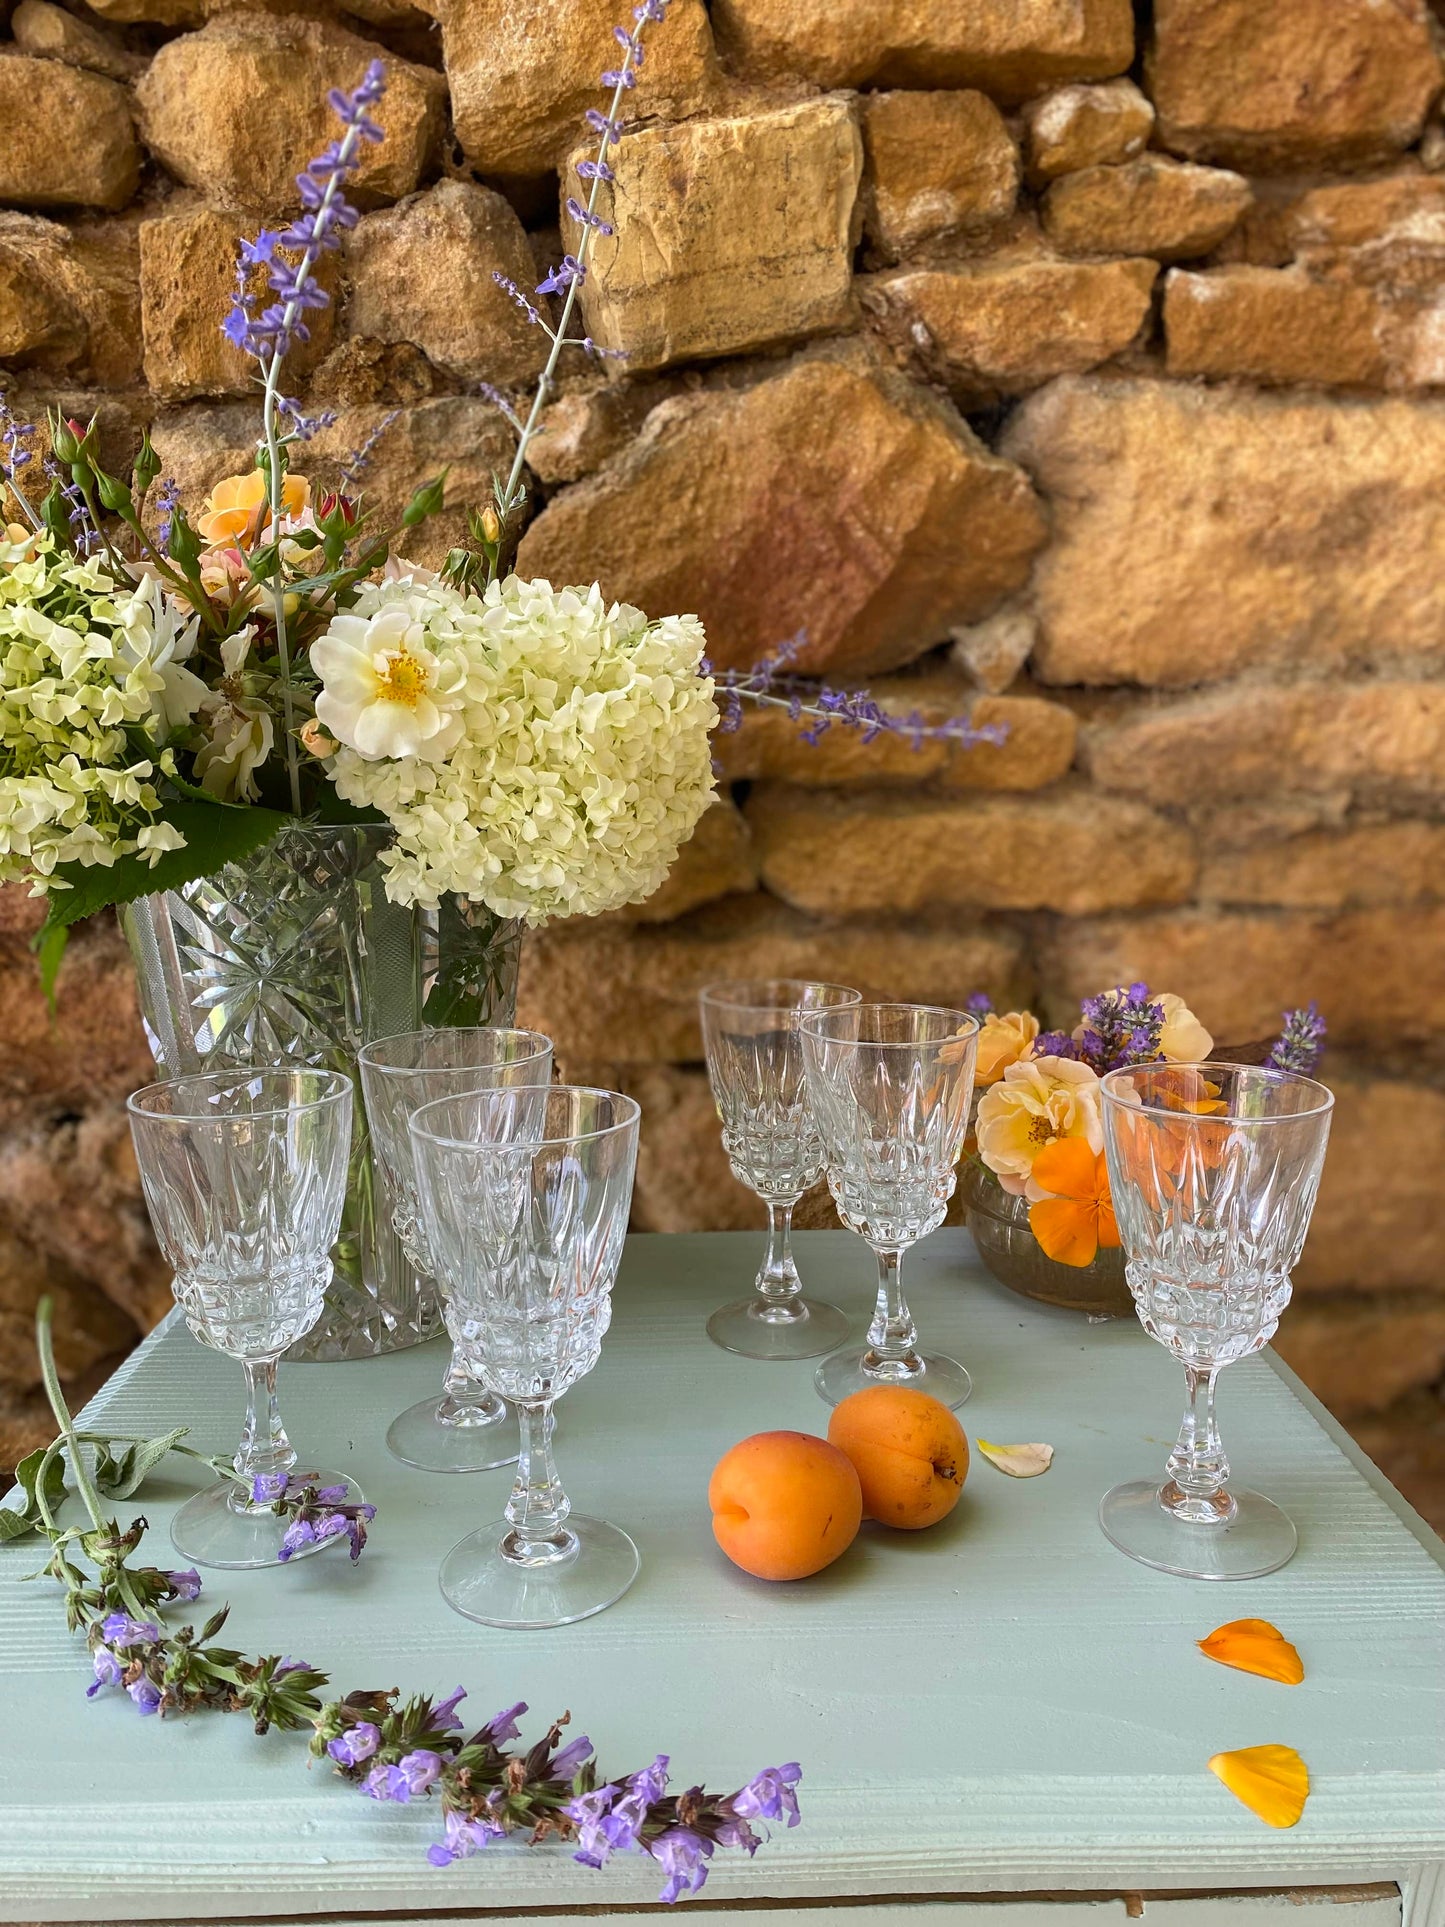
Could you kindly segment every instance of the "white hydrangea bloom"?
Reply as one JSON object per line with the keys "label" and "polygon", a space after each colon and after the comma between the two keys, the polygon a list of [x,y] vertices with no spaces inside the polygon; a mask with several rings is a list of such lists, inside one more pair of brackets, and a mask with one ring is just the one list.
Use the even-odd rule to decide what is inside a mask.
{"label": "white hydrangea bloom", "polygon": [[[705,638],[697,617],[671,617],[652,623],[637,609],[605,602],[599,589],[562,589],[513,576],[467,596],[439,581],[397,580],[365,585],[348,618],[371,624],[391,607],[405,607],[409,649],[428,651],[459,726],[444,755],[367,756],[360,731],[337,754],[331,768],[339,795],[353,804],[381,809],[397,830],[397,847],[388,858],[388,890],[397,901],[433,905],[449,891],[484,902],[499,915],[540,922],[550,917],[597,914],[646,897],[659,886],[714,792],[709,736],[716,719],[712,684],[700,670]],[[317,643],[312,662],[324,679],[328,658]]]}

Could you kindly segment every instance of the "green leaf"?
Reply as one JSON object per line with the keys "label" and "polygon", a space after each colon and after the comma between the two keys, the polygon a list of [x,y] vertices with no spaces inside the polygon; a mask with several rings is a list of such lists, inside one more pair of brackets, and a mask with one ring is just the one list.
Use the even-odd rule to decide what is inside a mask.
{"label": "green leaf", "polygon": [[0,1544],[15,1541],[41,1529],[41,1522],[38,1514],[15,1508],[0,1505]]}
{"label": "green leaf", "polygon": [[0,1507],[0,1543],[13,1541],[43,1528],[43,1519],[37,1493],[43,1465],[45,1469],[40,1492],[53,1514],[63,1501],[65,1494],[65,1475],[61,1455],[57,1453],[46,1463],[48,1447],[38,1448],[19,1462],[15,1470],[16,1480],[24,1495],[24,1504],[20,1507]]}
{"label": "green leaf", "polygon": [[53,915],[53,906],[47,910],[46,919],[32,940],[32,947],[36,955],[40,984],[52,1016],[56,1014],[55,986],[69,939],[68,927]]}
{"label": "green leaf", "polygon": [[118,1500],[127,1499],[134,1495],[149,1474],[188,1433],[189,1427],[180,1427],[162,1436],[130,1444],[117,1459],[107,1447],[98,1455],[93,1469],[94,1482],[103,1496]]}
{"label": "green leaf", "polygon": [[238,811],[212,802],[201,804],[187,799],[167,803],[159,816],[186,836],[186,848],[166,852],[153,867],[138,857],[123,857],[109,868],[57,865],[56,875],[72,886],[52,896],[49,919],[68,927],[110,905],[126,903],[153,892],[163,892],[212,874],[264,845],[292,818],[285,813],[253,807]]}

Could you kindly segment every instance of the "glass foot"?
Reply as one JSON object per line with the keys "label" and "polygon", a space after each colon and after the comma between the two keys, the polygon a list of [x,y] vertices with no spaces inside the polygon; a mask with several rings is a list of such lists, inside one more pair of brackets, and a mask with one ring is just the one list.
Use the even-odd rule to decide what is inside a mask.
{"label": "glass foot", "polygon": [[464,1538],[443,1558],[439,1573],[440,1590],[449,1605],[460,1614],[481,1623],[511,1629],[534,1629],[569,1624],[599,1613],[620,1598],[632,1584],[641,1566],[637,1548],[626,1532],[604,1521],[572,1515],[565,1526],[576,1547],[568,1557],[552,1563],[525,1564],[502,1557],[500,1543],[513,1530],[507,1520],[499,1520]]}
{"label": "glass foot", "polygon": [[1226,1523],[1193,1525],[1179,1520],[1160,1502],[1161,1483],[1155,1479],[1120,1484],[1105,1494],[1099,1505],[1099,1523],[1107,1538],[1120,1550],[1145,1565],[1174,1575],[1211,1580],[1240,1580],[1265,1576],[1286,1564],[1297,1549],[1297,1531],[1286,1513],[1266,1496],[1246,1488],[1229,1487],[1235,1511]]}
{"label": "glass foot", "polygon": [[487,1394],[472,1401],[462,1401],[447,1397],[426,1399],[406,1409],[393,1421],[385,1438],[392,1457],[411,1467],[437,1473],[472,1473],[515,1464],[520,1447],[515,1412],[500,1398]]}
{"label": "glass foot", "polygon": [[883,1361],[871,1349],[857,1350],[850,1349],[826,1358],[815,1374],[815,1386],[822,1399],[834,1406],[856,1391],[876,1385],[905,1385],[926,1392],[951,1408],[961,1406],[972,1394],[971,1376],[962,1364],[948,1356],[924,1353],[916,1355],[916,1370]]}
{"label": "glass foot", "polygon": [[851,1326],[845,1313],[833,1304],[799,1297],[779,1306],[754,1295],[721,1308],[707,1322],[708,1337],[721,1348],[746,1357],[765,1360],[796,1360],[819,1356],[832,1351],[846,1341]]}
{"label": "glass foot", "polygon": [[[170,1528],[171,1543],[180,1556],[194,1565],[226,1570],[250,1570],[283,1565],[278,1556],[289,1521],[268,1507],[237,1506],[232,1496],[241,1490],[224,1479],[187,1501],[176,1514]],[[314,1471],[307,1467],[304,1476],[320,1486],[346,1487],[346,1504],[363,1503],[363,1493],[356,1483],[338,1472]],[[346,1533],[297,1548],[285,1565],[348,1541]]]}

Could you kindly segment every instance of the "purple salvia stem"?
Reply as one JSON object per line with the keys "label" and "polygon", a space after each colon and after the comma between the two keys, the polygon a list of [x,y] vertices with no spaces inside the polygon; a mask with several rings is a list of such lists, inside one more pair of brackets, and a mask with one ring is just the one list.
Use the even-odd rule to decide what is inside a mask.
{"label": "purple salvia stem", "polygon": [[339,480],[343,489],[365,470],[382,438],[402,415],[402,409],[389,410],[368,434],[360,446],[355,449],[340,469]]}

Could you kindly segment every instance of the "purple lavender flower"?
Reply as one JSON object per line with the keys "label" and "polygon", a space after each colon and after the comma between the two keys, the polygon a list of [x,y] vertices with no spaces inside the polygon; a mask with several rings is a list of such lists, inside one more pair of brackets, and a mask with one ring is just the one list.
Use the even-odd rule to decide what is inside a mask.
{"label": "purple lavender flower", "polygon": [[1283,1029],[1264,1062],[1268,1068],[1301,1075],[1313,1074],[1323,1054],[1328,1027],[1316,1001],[1311,1000],[1307,1006],[1288,1011],[1283,1014]]}
{"label": "purple lavender flower", "polygon": [[1078,1061],[1082,1056],[1079,1045],[1069,1032],[1055,1030],[1041,1033],[1035,1040],[1030,1055],[1037,1057],[1052,1056]]}
{"label": "purple lavender flower", "polygon": [[494,1715],[481,1730],[481,1736],[499,1748],[520,1736],[518,1717],[529,1711],[527,1702],[522,1701]]}
{"label": "purple lavender flower", "polygon": [[451,1696],[434,1707],[431,1720],[431,1726],[434,1731],[443,1732],[462,1729],[462,1722],[458,1716],[456,1709],[467,1696],[466,1689],[459,1685]]}
{"label": "purple lavender flower", "polygon": [[685,1892],[698,1892],[705,1885],[708,1871],[707,1864],[714,1850],[712,1842],[690,1828],[674,1827],[647,1844],[647,1850],[669,1876],[659,1896],[661,1901],[672,1904]]}
{"label": "purple lavender flower", "polygon": [[793,1763],[763,1770],[725,1803],[731,1812],[745,1819],[784,1820],[790,1828],[800,1823],[800,1813],[795,1789],[802,1776],[801,1765]]}
{"label": "purple lavender flower", "polygon": [[536,287],[537,294],[563,293],[574,283],[580,285],[586,278],[586,268],[576,256],[566,252],[560,265],[552,270]]}
{"label": "purple lavender flower", "polygon": [[159,1710],[163,1696],[161,1691],[148,1677],[142,1676],[127,1686],[126,1690],[142,1717],[154,1714]]}
{"label": "purple lavender flower", "polygon": [[122,1684],[124,1668],[113,1652],[103,1645],[95,1649],[92,1657],[94,1681],[87,1689],[87,1698],[93,1698],[105,1686],[116,1686]]}
{"label": "purple lavender flower", "polygon": [[321,1505],[338,1505],[346,1503],[349,1488],[346,1483],[317,1488],[316,1499]]}
{"label": "purple lavender flower", "polygon": [[552,1778],[564,1782],[572,1780],[580,1768],[593,1752],[592,1744],[587,1735],[581,1735],[559,1750],[553,1757],[549,1769]]}
{"label": "purple lavender flower", "polygon": [[505,1829],[483,1818],[469,1816],[450,1809],[444,1813],[445,1831],[444,1842],[432,1845],[428,1850],[427,1858],[434,1867],[442,1868],[487,1846],[491,1841],[503,1837]]}
{"label": "purple lavender flower", "polygon": [[327,1752],[333,1761],[344,1767],[359,1766],[374,1755],[380,1744],[380,1731],[373,1722],[360,1721],[327,1743]]}
{"label": "purple lavender flower", "polygon": [[[1083,1021],[1076,1054],[1100,1075],[1122,1066],[1156,1061],[1160,1055],[1160,1040],[1166,1019],[1163,1006],[1151,1000],[1147,985],[1138,981],[1122,989],[1108,991],[1084,1000],[1081,1006]],[[1038,1048],[1042,1040],[1035,1040],[1034,1055],[1046,1054]]]}
{"label": "purple lavender flower", "polygon": [[441,1757],[428,1749],[416,1749],[394,1764],[376,1764],[361,1785],[361,1790],[374,1800],[406,1804],[416,1795],[426,1793],[440,1776],[442,1769]]}
{"label": "purple lavender flower", "polygon": [[968,1012],[981,1018],[993,1013],[995,1007],[991,998],[984,992],[973,992],[966,998],[964,1007]]}
{"label": "purple lavender flower", "polygon": [[137,1621],[125,1612],[117,1611],[107,1615],[101,1623],[101,1639],[112,1648],[124,1649],[135,1646],[159,1643],[162,1630],[154,1620]]}
{"label": "purple lavender flower", "polygon": [[652,1804],[664,1798],[669,1781],[668,1768],[671,1756],[659,1754],[651,1765],[630,1776],[626,1783],[632,1795],[646,1804]]}
{"label": "purple lavender flower", "polygon": [[175,512],[179,501],[178,484],[171,478],[167,477],[158,482],[155,503],[157,518],[157,546],[165,551],[170,540]]}
{"label": "purple lavender flower", "polygon": [[257,1505],[271,1504],[285,1496],[289,1482],[289,1475],[283,1471],[256,1475],[252,1482],[252,1502]]}
{"label": "purple lavender flower", "polygon": [[296,1518],[288,1527],[284,1535],[277,1555],[278,1561],[285,1563],[304,1547],[315,1543],[320,1535],[317,1526],[308,1518]]}
{"label": "purple lavender flower", "polygon": [[163,1574],[171,1590],[171,1597],[182,1602],[191,1602],[198,1598],[202,1589],[202,1583],[198,1572],[194,1568],[181,1571],[170,1571]]}
{"label": "purple lavender flower", "polygon": [[614,1852],[625,1851],[636,1846],[645,1808],[633,1801],[625,1809],[618,1804],[622,1789],[617,1783],[608,1783],[591,1792],[575,1796],[564,1805],[563,1812],[576,1825],[578,1849],[573,1856],[578,1863],[600,1870]]}

